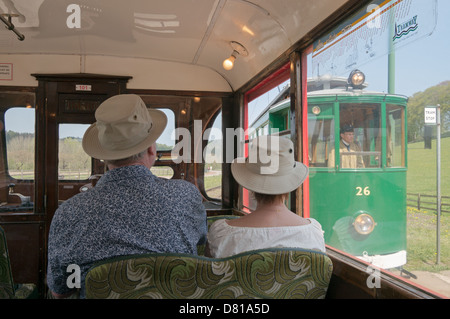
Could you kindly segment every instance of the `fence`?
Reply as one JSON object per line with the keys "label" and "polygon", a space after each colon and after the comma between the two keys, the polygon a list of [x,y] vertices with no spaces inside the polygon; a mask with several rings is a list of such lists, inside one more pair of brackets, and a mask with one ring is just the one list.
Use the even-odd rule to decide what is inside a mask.
{"label": "fence", "polygon": [[[420,194],[407,193],[407,206],[416,208],[420,210],[424,209],[429,210],[436,212],[437,210],[437,196],[430,195]],[[450,213],[450,196],[441,196],[441,213]]]}

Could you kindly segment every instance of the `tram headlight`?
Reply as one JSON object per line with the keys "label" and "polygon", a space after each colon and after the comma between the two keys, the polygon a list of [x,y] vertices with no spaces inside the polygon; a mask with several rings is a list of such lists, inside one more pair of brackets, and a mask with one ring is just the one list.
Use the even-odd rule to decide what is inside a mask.
{"label": "tram headlight", "polygon": [[351,73],[348,80],[348,84],[352,86],[354,88],[360,89],[362,88],[365,81],[365,74],[359,70],[355,70],[351,72]]}
{"label": "tram headlight", "polygon": [[321,110],[319,106],[314,106],[312,109],[312,113],[315,115],[319,115],[321,112]]}
{"label": "tram headlight", "polygon": [[353,224],[353,225],[355,229],[359,234],[366,235],[370,234],[374,229],[376,225],[375,221],[374,221],[373,217],[368,214],[364,213],[357,216]]}

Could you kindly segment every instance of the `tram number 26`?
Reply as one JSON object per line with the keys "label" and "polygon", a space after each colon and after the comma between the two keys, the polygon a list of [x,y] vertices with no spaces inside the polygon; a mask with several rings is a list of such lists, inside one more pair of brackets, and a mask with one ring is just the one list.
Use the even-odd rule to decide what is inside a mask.
{"label": "tram number 26", "polygon": [[371,192],[369,187],[368,186],[366,187],[356,187],[356,196],[370,196]]}

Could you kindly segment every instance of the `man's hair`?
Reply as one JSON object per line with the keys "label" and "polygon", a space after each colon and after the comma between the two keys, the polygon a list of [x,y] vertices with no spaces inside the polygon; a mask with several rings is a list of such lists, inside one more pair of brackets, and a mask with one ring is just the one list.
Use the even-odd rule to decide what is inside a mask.
{"label": "man's hair", "polygon": [[104,160],[105,164],[108,165],[119,166],[123,166],[135,163],[136,162],[143,157],[147,150],[145,150],[143,151],[127,158],[114,160]]}
{"label": "man's hair", "polygon": [[253,196],[255,199],[257,201],[261,203],[270,204],[272,204],[278,201],[284,202],[288,197],[290,193],[276,195],[266,194],[264,194],[253,192]]}

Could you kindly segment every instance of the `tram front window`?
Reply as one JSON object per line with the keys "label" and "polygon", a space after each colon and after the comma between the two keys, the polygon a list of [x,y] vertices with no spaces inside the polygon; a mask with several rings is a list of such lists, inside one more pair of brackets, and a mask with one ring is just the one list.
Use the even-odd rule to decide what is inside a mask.
{"label": "tram front window", "polygon": [[406,167],[405,154],[405,139],[405,110],[403,106],[392,104],[388,104],[386,107],[386,130],[387,140],[386,151],[387,155],[386,162],[387,167]]}
{"label": "tram front window", "polygon": [[334,134],[334,124],[335,122],[332,114],[333,104],[326,105],[314,104],[311,108],[310,116],[308,118],[308,127],[309,149],[309,161],[310,167],[326,167],[329,162],[328,154],[330,153],[330,150],[334,148],[334,143],[335,139]]}
{"label": "tram front window", "polygon": [[91,174],[91,159],[84,151],[81,144],[82,138],[89,125],[85,124],[59,124],[59,139],[58,176],[59,180],[87,180]]}
{"label": "tram front window", "polygon": [[[339,134],[340,138],[339,145],[339,150],[340,154],[339,159],[340,167],[344,169],[381,168],[381,162],[382,138],[381,129],[381,104],[353,103],[340,103],[340,129]],[[335,155],[331,153],[329,163],[333,161]]]}

